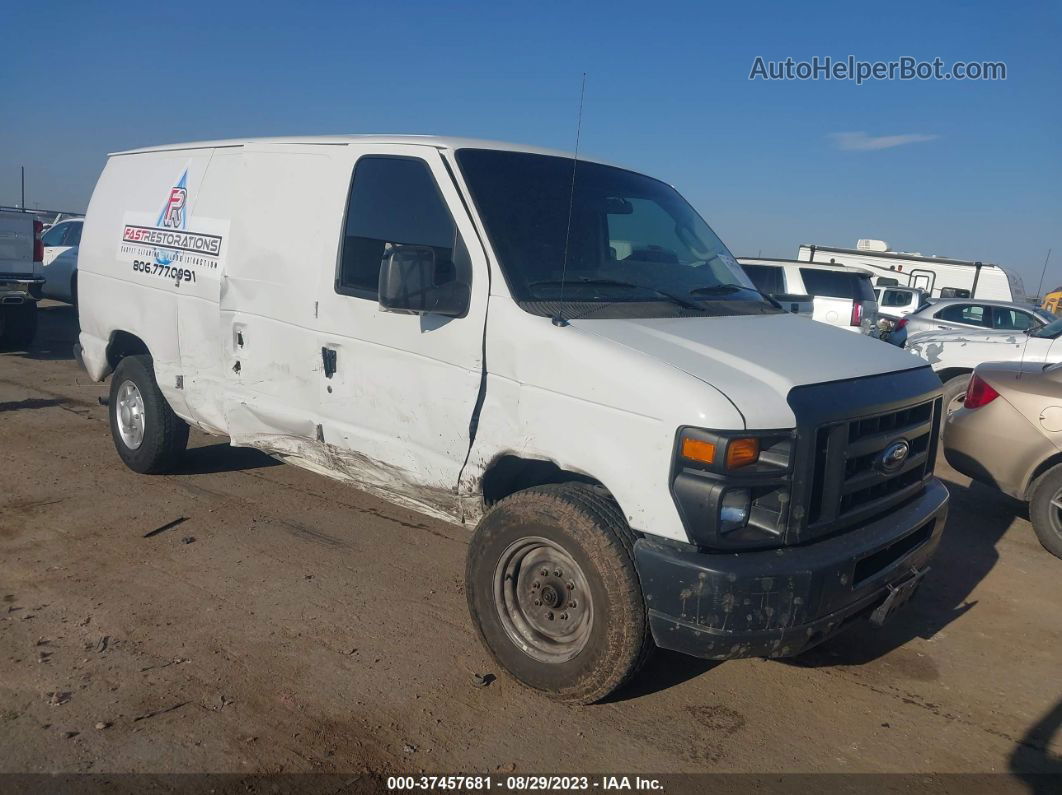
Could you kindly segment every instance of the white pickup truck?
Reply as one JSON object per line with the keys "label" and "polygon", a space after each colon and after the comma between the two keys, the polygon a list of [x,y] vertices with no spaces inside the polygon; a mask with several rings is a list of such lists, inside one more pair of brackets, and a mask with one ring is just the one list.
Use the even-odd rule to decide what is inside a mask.
{"label": "white pickup truck", "polygon": [[41,238],[43,224],[30,213],[0,211],[0,348],[26,348],[32,341],[36,332],[37,318],[36,314],[37,306],[33,295],[43,284],[43,249]]}
{"label": "white pickup truck", "polygon": [[117,455],[136,473],[166,472],[180,460],[192,425],[471,529],[464,588],[478,635],[502,668],[542,694],[571,703],[592,703],[617,688],[641,666],[653,645],[714,659],[795,655],[862,616],[881,623],[914,594],[944,528],[948,492],[932,473],[941,408],[939,381],[924,362],[891,346],[792,315],[760,295],[716,234],[672,186],[642,174],[557,152],[495,142],[414,136],[250,139],[170,146],[111,155],[89,203],[78,259],[82,362],[94,381],[111,377],[110,424]]}

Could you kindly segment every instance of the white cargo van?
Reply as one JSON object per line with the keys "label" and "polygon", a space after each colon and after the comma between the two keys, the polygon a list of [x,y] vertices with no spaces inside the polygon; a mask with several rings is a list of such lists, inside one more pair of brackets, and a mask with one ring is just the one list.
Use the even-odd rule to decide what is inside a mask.
{"label": "white cargo van", "polygon": [[941,407],[939,381],[924,361],[858,335],[841,334],[781,310],[753,289],[725,245],[672,187],[642,174],[545,150],[463,139],[351,136],[185,144],[111,155],[92,197],[79,252],[82,362],[94,380],[111,377],[111,430],[120,457],[137,473],[177,468],[190,425],[337,478],[405,506],[472,528],[465,588],[473,621],[488,651],[518,680],[559,700],[582,704],[602,698],[637,670],[654,644],[711,659],[795,655],[861,616],[881,622],[914,593],[944,527],[948,492],[932,475]]}

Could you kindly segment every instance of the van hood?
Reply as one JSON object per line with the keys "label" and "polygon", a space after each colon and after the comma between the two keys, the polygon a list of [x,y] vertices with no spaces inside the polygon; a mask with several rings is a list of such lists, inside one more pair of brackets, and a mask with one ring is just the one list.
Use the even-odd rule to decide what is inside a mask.
{"label": "van hood", "polygon": [[795,420],[786,398],[793,387],[927,367],[925,361],[899,348],[861,334],[785,313],[774,315],[648,319],[582,319],[571,322],[575,327],[672,365],[722,392],[743,416],[748,429],[792,427]]}

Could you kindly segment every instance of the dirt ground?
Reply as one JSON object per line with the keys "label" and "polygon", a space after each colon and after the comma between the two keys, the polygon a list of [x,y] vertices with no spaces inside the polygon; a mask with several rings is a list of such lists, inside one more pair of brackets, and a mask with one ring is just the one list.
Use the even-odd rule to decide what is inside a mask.
{"label": "dirt ground", "polygon": [[[882,631],[863,625],[796,660],[708,663],[661,651],[637,681],[608,703],[579,709],[554,705],[494,671],[467,618],[462,579],[467,532],[381,502],[347,486],[196,433],[181,475],[146,477],[124,469],[113,449],[100,397],[106,386],[91,383],[71,357],[76,317],[70,306],[43,304],[41,330],[32,352],[0,354],[0,772],[497,772],[1026,772],[1062,770],[1062,563],[1039,547],[1022,505],[971,483],[940,462],[938,472],[952,492],[950,520],[932,570],[917,598]],[[486,686],[475,686],[475,674],[497,674]],[[185,521],[153,536],[144,535],[179,518]]]}

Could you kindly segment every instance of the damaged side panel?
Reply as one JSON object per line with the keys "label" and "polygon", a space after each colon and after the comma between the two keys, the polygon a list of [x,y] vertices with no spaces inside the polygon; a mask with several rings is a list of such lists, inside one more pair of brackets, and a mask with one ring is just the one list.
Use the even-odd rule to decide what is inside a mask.
{"label": "damaged side panel", "polygon": [[[691,390],[689,376],[657,359],[630,352],[574,325],[558,330],[547,317],[532,317],[509,300],[493,300],[489,318],[487,358],[487,386],[477,434],[459,489],[467,521],[475,521],[475,500],[482,490],[482,477],[493,462],[506,455],[553,462],[562,469],[585,475],[603,484],[613,495],[633,529],[686,542],[687,536],[671,494],[668,481],[676,429],[682,425],[699,423],[718,428],[743,428],[743,418],[726,398],[708,386],[699,383]],[[522,330],[518,337],[511,333],[514,327]]]}

